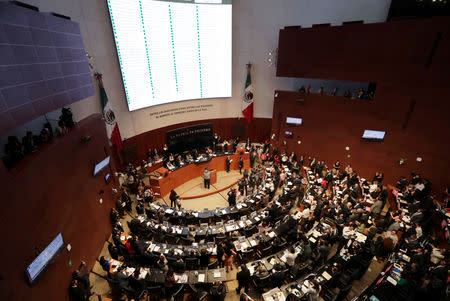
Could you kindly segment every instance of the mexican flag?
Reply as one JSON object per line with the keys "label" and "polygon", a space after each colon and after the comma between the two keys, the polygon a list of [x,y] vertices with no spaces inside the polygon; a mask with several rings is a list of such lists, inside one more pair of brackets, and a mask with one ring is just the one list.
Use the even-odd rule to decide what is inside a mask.
{"label": "mexican flag", "polygon": [[242,113],[246,119],[249,124],[250,124],[253,119],[253,99],[254,95],[253,90],[253,86],[251,82],[251,77],[250,73],[252,64],[251,66],[250,62],[248,65],[247,63],[247,76],[245,86],[244,95],[242,103]]}
{"label": "mexican flag", "polygon": [[104,118],[107,133],[108,137],[111,141],[117,147],[120,152],[123,149],[122,140],[117,122],[116,122],[114,113],[109,102],[108,103],[108,98],[102,82],[102,74],[96,73],[95,76],[96,76],[100,91],[101,103],[103,115],[103,120]]}

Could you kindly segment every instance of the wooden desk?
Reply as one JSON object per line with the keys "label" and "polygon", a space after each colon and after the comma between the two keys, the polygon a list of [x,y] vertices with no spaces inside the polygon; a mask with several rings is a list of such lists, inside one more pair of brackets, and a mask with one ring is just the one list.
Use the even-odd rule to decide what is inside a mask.
{"label": "wooden desk", "polygon": [[217,183],[217,172],[214,168],[213,170],[210,170],[210,184],[212,185]]}
{"label": "wooden desk", "polygon": [[[227,156],[213,157],[210,161],[198,164],[190,164],[171,172],[170,170],[167,177],[161,177],[157,179],[151,178],[150,183],[153,191],[160,194],[162,198],[171,192],[170,191],[195,178],[203,176],[204,168],[213,169],[217,172],[226,170],[226,165],[225,163]],[[245,153],[241,155],[238,153],[229,156],[232,161],[230,166],[230,170],[239,170],[238,164],[239,158],[242,157],[244,161],[244,169],[250,169],[249,153]],[[214,184],[212,180],[210,184]]]}

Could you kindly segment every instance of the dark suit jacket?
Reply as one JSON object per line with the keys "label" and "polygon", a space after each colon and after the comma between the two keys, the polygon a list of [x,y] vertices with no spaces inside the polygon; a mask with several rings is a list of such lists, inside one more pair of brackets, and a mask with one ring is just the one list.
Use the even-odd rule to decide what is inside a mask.
{"label": "dark suit jacket", "polygon": [[248,270],[243,270],[239,272],[238,271],[236,278],[237,276],[237,279],[240,284],[244,284],[244,285],[249,283],[250,281],[250,271]]}

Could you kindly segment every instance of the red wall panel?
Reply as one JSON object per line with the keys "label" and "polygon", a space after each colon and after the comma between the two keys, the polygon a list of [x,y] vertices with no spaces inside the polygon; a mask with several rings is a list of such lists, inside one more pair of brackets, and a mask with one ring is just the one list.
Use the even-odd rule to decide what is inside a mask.
{"label": "red wall panel", "polygon": [[331,27],[324,27],[299,29],[280,29],[278,53],[277,76],[319,78],[362,81],[397,80],[401,77],[410,78],[423,70],[432,51],[434,41],[444,25],[449,22],[450,18],[424,19],[404,20],[385,23],[363,24],[355,24]]}
{"label": "red wall panel", "polygon": [[[9,172],[2,166],[0,170],[0,181],[2,185],[2,211],[0,215],[0,226],[4,231],[3,236],[4,246],[0,252],[3,259],[2,280],[0,288],[0,300],[68,300],[67,288],[71,279],[71,274],[82,259],[92,266],[110,232],[109,210],[113,206],[112,183],[106,185],[103,177],[106,171],[93,178],[93,168],[96,163],[106,157],[105,149],[109,149],[105,128],[100,114],[89,117],[80,122],[65,136],[56,138],[33,154],[28,156]],[[28,286],[25,276],[25,269],[35,257],[34,249],[43,250],[60,231],[65,241],[73,246],[71,252],[64,250],[49,267],[33,287]],[[88,143],[81,143],[81,138],[87,135],[92,136]],[[68,267],[69,259],[74,266]],[[98,194],[100,190],[104,190],[102,196]],[[104,204],[98,203],[101,197]]]}
{"label": "red wall panel", "polygon": [[[295,151],[299,154],[314,157],[320,160],[325,160],[329,167],[338,159],[345,164],[350,163],[363,177],[371,178],[377,170],[385,173],[385,183],[394,183],[402,175],[408,176],[412,170],[418,172],[432,181],[434,191],[440,193],[446,185],[450,185],[450,179],[448,172],[450,165],[450,141],[444,137],[450,132],[450,124],[446,116],[450,110],[449,103],[435,108],[418,101],[411,118],[406,129],[401,128],[412,97],[408,96],[398,97],[395,92],[393,97],[389,95],[389,91],[381,89],[375,101],[371,102],[362,100],[285,91],[277,91],[278,95],[275,99],[272,132],[277,135],[273,141],[282,149],[282,142],[287,141],[287,151]],[[361,139],[364,129],[381,130],[387,132],[384,142],[369,142]],[[286,116],[295,116],[303,118],[303,126],[288,126],[285,122]],[[283,134],[287,130],[292,131],[294,135],[293,139],[286,139]],[[405,166],[399,166],[396,161],[401,158],[407,159]],[[302,106],[296,103],[298,98],[303,98],[305,102]],[[421,163],[415,161],[418,156],[424,158]],[[350,146],[350,151],[345,150],[346,146]],[[296,143],[301,139],[301,144]],[[346,158],[349,153],[351,158]]]}

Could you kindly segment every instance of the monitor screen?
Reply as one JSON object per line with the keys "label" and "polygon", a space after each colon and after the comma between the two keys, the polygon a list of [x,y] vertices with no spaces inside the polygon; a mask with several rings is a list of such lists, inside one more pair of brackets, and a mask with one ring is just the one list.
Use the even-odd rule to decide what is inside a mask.
{"label": "monitor screen", "polygon": [[109,165],[110,161],[110,155],[103,160],[97,164],[95,165],[94,172],[94,176],[95,176],[106,167]]}
{"label": "monitor screen", "polygon": [[36,258],[26,269],[26,273],[29,280],[30,284],[34,282],[42,273],[45,269],[48,266],[64,247],[64,243],[63,238],[60,232],[56,237]]}
{"label": "monitor screen", "polygon": [[232,0],[108,0],[108,6],[128,107],[130,111],[152,106],[184,100],[225,97],[232,97]]}
{"label": "monitor screen", "polygon": [[379,141],[384,139],[385,135],[385,133],[387,132],[383,131],[365,130],[362,137],[364,139],[373,140],[377,140]]}
{"label": "monitor screen", "polygon": [[287,124],[300,125],[302,124],[302,118],[291,117],[287,117],[286,120],[286,122]]}

